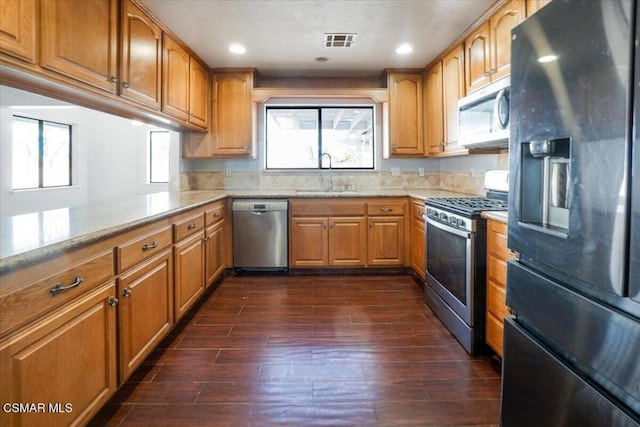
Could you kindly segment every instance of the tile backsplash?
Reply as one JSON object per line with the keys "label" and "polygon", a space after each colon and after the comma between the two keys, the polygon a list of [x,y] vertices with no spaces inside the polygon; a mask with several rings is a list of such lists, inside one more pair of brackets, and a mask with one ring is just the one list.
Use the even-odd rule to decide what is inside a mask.
{"label": "tile backsplash", "polygon": [[[421,177],[416,172],[402,173],[398,176],[393,176],[387,171],[375,172],[344,173],[334,171],[332,175],[333,187],[339,189],[356,190],[438,189],[450,190],[475,195],[484,195],[484,173],[450,172],[430,172]],[[304,189],[308,190],[324,188],[328,179],[328,173],[308,172],[235,172],[230,176],[225,176],[225,172],[188,172],[180,174],[179,190],[220,190],[225,189],[262,190]]]}

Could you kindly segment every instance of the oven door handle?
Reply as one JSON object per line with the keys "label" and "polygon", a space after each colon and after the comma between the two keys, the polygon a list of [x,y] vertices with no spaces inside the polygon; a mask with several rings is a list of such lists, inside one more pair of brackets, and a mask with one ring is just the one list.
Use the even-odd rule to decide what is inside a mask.
{"label": "oven door handle", "polygon": [[471,237],[471,233],[453,228],[435,221],[430,218],[426,218],[427,223],[446,232],[448,232],[458,236],[466,239],[470,239]]}

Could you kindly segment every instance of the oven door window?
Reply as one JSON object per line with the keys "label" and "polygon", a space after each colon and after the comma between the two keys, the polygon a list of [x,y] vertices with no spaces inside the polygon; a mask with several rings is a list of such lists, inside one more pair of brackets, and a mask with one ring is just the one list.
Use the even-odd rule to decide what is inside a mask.
{"label": "oven door window", "polygon": [[428,223],[427,228],[427,272],[441,285],[458,300],[459,303],[466,307],[467,305],[468,281],[469,275],[467,258],[468,254],[468,239],[466,238],[441,229]]}

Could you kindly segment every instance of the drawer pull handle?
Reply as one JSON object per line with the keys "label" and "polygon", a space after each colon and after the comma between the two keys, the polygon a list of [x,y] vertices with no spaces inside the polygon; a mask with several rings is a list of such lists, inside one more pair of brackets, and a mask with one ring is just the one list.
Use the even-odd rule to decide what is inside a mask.
{"label": "drawer pull handle", "polygon": [[63,286],[60,284],[55,285],[54,287],[50,289],[50,293],[54,296],[58,295],[60,292],[77,287],[78,286],[83,282],[83,278],[81,276],[77,276],[74,282],[69,285],[65,286]]}
{"label": "drawer pull handle", "polygon": [[192,223],[187,225],[187,229],[191,230],[196,228],[197,227],[197,223]]}
{"label": "drawer pull handle", "polygon": [[220,213],[217,212],[213,214],[214,219],[215,218],[219,218],[220,217]]}
{"label": "drawer pull handle", "polygon": [[158,247],[158,245],[157,241],[154,240],[149,246],[149,244],[145,244],[142,246],[142,250],[145,251],[153,249],[157,247]]}
{"label": "drawer pull handle", "polygon": [[393,208],[381,207],[380,206],[380,211],[385,212],[393,212]]}

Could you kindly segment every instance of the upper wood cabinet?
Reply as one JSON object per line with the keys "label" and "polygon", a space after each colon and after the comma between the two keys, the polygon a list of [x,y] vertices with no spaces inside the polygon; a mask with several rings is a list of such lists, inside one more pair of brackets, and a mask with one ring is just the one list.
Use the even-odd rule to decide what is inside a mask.
{"label": "upper wood cabinet", "polygon": [[463,45],[458,45],[445,56],[442,61],[442,86],[444,134],[444,151],[448,153],[467,152],[464,148],[458,145],[458,132],[459,124],[458,101],[465,96],[464,51]]}
{"label": "upper wood cabinet", "polygon": [[112,93],[116,93],[117,72],[118,0],[43,0],[42,9],[41,65],[45,68],[57,72]]}
{"label": "upper wood cabinet", "polygon": [[209,95],[210,91],[209,76],[208,70],[199,63],[195,58],[191,57],[189,65],[189,121],[190,123],[203,128],[209,128]]}
{"label": "upper wood cabinet", "polygon": [[426,133],[426,139],[429,155],[434,155],[444,151],[444,132],[443,89],[442,62],[438,62],[430,69],[426,72],[426,83],[425,106],[426,113],[425,117]]}
{"label": "upper wood cabinet", "polygon": [[190,55],[184,48],[165,33],[163,40],[163,79],[162,102],[162,111],[183,121],[188,121],[189,115],[189,88],[190,66]]}
{"label": "upper wood cabinet", "polygon": [[553,0],[526,0],[526,16],[528,17],[532,15],[543,7],[550,3]]}
{"label": "upper wood cabinet", "polygon": [[418,73],[401,73],[389,72],[388,77],[389,105],[389,156],[424,156],[423,133],[423,100],[422,75]]}
{"label": "upper wood cabinet", "polygon": [[121,54],[122,61],[120,71],[120,96],[138,102],[155,109],[159,110],[161,106],[161,81],[162,59],[162,29],[134,3],[130,0],[126,0],[123,4],[122,19],[122,49]]}
{"label": "upper wood cabinet", "polygon": [[482,87],[491,82],[509,74],[510,68],[511,29],[525,18],[524,0],[511,0],[492,15],[489,20],[485,22],[465,39],[466,79],[466,91],[469,93]]}
{"label": "upper wood cabinet", "polygon": [[239,71],[218,71],[213,73],[212,84],[212,115],[210,156],[245,156],[252,154],[253,140],[253,121],[251,93],[253,86],[253,70]]}
{"label": "upper wood cabinet", "polygon": [[20,59],[31,63],[35,63],[36,55],[36,7],[37,3],[33,0],[2,0],[0,3],[0,51],[19,58]]}

